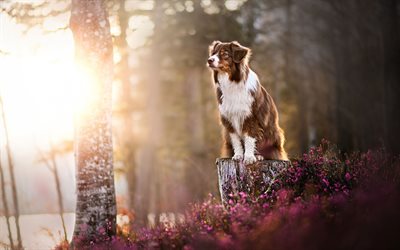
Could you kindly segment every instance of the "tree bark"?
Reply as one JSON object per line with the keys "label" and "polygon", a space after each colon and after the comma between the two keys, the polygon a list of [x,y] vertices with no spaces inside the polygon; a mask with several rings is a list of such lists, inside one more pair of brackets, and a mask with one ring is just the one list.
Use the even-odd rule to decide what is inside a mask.
{"label": "tree bark", "polygon": [[227,158],[220,158],[216,160],[219,183],[219,187],[222,203],[226,206],[237,197],[239,197],[241,192],[246,194],[253,198],[256,198],[262,194],[268,192],[275,181],[283,171],[284,171],[291,165],[291,161],[270,160],[266,160],[258,162],[255,164],[247,166],[240,162]]}
{"label": "tree bark", "polygon": [[71,13],[70,26],[74,36],[76,59],[86,77],[82,83],[82,88],[90,89],[90,96],[86,96],[87,100],[84,106],[80,108],[76,118],[75,147],[76,173],[77,198],[75,228],[72,241],[73,247],[80,248],[94,242],[106,242],[116,235],[116,205],[113,166],[113,154],[111,124],[111,96],[113,72],[113,53],[112,40],[105,1],[101,0],[73,0]]}

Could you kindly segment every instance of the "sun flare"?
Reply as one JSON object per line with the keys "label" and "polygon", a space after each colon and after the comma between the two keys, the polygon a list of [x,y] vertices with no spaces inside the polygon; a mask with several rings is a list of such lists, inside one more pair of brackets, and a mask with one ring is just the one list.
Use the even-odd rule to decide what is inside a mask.
{"label": "sun flare", "polygon": [[83,69],[76,66],[73,59],[61,61],[51,61],[38,57],[29,57],[19,61],[15,66],[8,65],[8,70],[0,86],[4,101],[5,111],[8,118],[9,127],[16,131],[26,130],[27,126],[33,133],[35,138],[47,138],[55,142],[73,138],[74,115],[80,112],[85,105],[90,95],[90,84],[87,84],[89,80]]}

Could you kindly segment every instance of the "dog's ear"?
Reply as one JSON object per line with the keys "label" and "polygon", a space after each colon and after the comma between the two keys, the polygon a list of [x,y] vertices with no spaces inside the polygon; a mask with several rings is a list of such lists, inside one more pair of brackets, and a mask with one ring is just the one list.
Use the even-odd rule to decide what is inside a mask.
{"label": "dog's ear", "polygon": [[239,63],[243,61],[244,59],[248,59],[248,58],[250,54],[250,49],[243,46],[238,43],[239,42],[233,41],[235,42],[231,42],[232,55],[234,63]]}
{"label": "dog's ear", "polygon": [[213,41],[209,47],[209,52],[210,56],[215,49],[217,45],[221,44],[221,42],[219,41]]}

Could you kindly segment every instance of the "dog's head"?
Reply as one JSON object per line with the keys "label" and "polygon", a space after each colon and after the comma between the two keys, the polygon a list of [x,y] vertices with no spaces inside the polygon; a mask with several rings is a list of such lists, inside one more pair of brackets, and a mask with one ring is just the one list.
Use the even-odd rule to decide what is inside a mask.
{"label": "dog's head", "polygon": [[231,75],[234,71],[238,69],[240,64],[247,64],[250,56],[250,49],[245,47],[241,45],[236,41],[230,42],[226,42],[214,41],[209,48],[209,52],[208,65],[211,69],[225,72]]}

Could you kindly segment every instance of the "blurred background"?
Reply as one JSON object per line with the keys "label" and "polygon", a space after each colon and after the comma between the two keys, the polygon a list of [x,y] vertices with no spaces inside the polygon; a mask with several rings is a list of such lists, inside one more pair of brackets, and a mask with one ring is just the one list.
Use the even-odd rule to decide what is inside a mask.
{"label": "blurred background", "polygon": [[[235,40],[252,49],[251,67],[257,72],[263,85],[275,100],[280,114],[280,122],[286,134],[286,147],[291,158],[296,158],[324,138],[338,145],[343,152],[386,147],[390,152],[399,153],[400,116],[397,110],[400,106],[399,1],[395,0],[193,0],[108,0],[112,36],[114,41],[115,82],[113,88],[113,127],[118,207],[121,213],[128,210],[133,212],[131,219],[141,225],[157,221],[160,215],[173,217],[184,211],[188,204],[204,199],[209,193],[218,195],[215,162],[220,153],[221,135],[215,95],[210,72],[206,65],[209,44],[214,40],[229,41]],[[58,0],[2,0],[0,4],[0,94],[3,100],[0,133],[0,160],[5,179],[1,195],[0,216],[4,209],[4,199],[9,200],[11,213],[15,210],[12,186],[16,187],[21,219],[29,222],[28,215],[61,213],[66,218],[67,230],[71,234],[75,206],[73,142],[74,111],[77,103],[84,101],[86,92],[79,87],[79,69],[74,66],[74,44],[69,26],[70,1]],[[62,231],[60,219],[55,216],[54,223],[47,217],[47,224],[23,223],[22,234],[34,238],[33,230],[54,239]],[[7,241],[4,221],[0,217],[0,241]],[[10,164],[15,173],[15,182],[11,179]]]}

